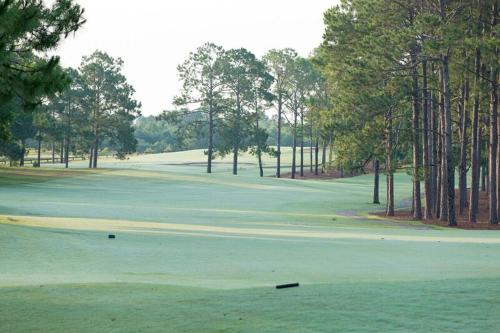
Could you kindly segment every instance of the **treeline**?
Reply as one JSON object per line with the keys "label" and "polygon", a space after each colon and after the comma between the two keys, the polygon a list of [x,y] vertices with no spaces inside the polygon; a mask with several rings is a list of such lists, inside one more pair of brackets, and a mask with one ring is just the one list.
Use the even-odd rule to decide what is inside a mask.
{"label": "treeline", "polygon": [[71,155],[89,158],[89,167],[96,168],[99,154],[103,148],[107,148],[120,158],[135,150],[137,142],[134,136],[133,122],[140,114],[140,104],[133,98],[134,90],[122,73],[123,62],[120,58],[116,59],[103,52],[97,51],[88,57],[84,57],[78,69],[60,67],[58,57],[44,58],[39,55],[56,47],[60,41],[76,31],[84,23],[83,10],[71,0],[57,0],[49,7],[42,1],[27,1],[5,0],[0,3],[0,154],[9,160],[11,164],[24,165],[28,145],[34,146],[38,154],[34,166],[40,166],[43,151],[48,151],[54,163],[56,159],[67,166]]}
{"label": "treeline", "polygon": [[[199,149],[206,149],[207,145],[208,127],[207,121],[202,113],[191,113],[179,119],[182,123],[173,123],[153,116],[139,117],[134,124],[134,134],[137,141],[137,145],[136,152],[149,154],[154,153],[160,153]],[[277,134],[277,124],[275,119],[270,118],[266,115],[262,115],[260,122],[260,127],[269,133],[267,144],[272,147],[275,143],[275,138]],[[291,146],[293,141],[292,133],[289,128],[282,129],[282,137],[281,141],[284,146]],[[217,142],[217,132],[214,139]]]}
{"label": "treeline", "polygon": [[[241,152],[248,151],[257,157],[261,176],[263,176],[262,155],[268,154],[277,158],[276,176],[281,177],[281,146],[290,144],[293,149],[293,158],[291,172],[294,179],[298,168],[301,175],[304,175],[305,157],[305,148],[307,144],[318,151],[319,144],[326,146],[331,138],[325,130],[329,125],[328,119],[322,117],[322,111],[326,109],[330,101],[326,87],[327,83],[322,74],[310,60],[300,57],[293,49],[271,50],[261,60],[245,48],[226,50],[212,43],[207,43],[191,53],[188,59],[178,67],[179,77],[183,85],[181,93],[175,100],[175,104],[183,108],[179,111],[165,112],[158,118],[174,124],[188,136],[193,132],[188,127],[179,125],[185,117],[200,114],[201,126],[206,127],[207,167],[208,174],[212,172],[212,160],[218,156],[233,155],[233,175],[238,173],[238,156]],[[269,120],[266,116],[266,111],[274,107],[277,111],[275,128],[268,126]],[[313,163],[313,149],[310,149],[310,169],[318,171],[318,153]],[[295,158],[297,150],[300,150],[300,162]],[[291,133],[291,139],[286,138],[287,133]]]}
{"label": "treeline", "polygon": [[[323,43],[316,53],[315,57],[329,83],[333,106],[328,112],[334,125],[333,137],[336,143],[337,161],[341,166],[347,167],[370,159],[380,161],[387,176],[387,215],[394,215],[394,173],[398,168],[408,166],[413,178],[413,218],[418,219],[438,218],[451,226],[456,225],[456,214],[464,214],[469,207],[469,222],[477,222],[481,173],[488,193],[489,223],[498,224],[499,171],[498,76],[499,27],[498,22],[499,0],[410,0],[400,1],[378,0],[346,0],[325,14],[326,30]],[[455,176],[458,172],[459,206],[455,204]]]}

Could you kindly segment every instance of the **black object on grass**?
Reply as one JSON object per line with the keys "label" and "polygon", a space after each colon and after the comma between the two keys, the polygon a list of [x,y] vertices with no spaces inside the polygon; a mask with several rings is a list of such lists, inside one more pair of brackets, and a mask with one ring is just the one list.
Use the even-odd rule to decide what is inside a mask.
{"label": "black object on grass", "polygon": [[276,289],[283,289],[288,288],[299,287],[299,283],[290,283],[292,284],[288,284],[278,285],[277,284]]}
{"label": "black object on grass", "polygon": [[115,235],[111,234],[107,236],[109,237],[107,238],[111,239],[115,239],[117,237]]}

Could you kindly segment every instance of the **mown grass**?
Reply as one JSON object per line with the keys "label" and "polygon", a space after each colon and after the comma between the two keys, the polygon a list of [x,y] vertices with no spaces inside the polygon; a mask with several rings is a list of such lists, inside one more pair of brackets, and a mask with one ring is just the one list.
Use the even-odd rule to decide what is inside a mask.
{"label": "mown grass", "polygon": [[[245,165],[237,178],[230,174],[230,165],[219,164],[214,175],[203,175],[202,151],[134,157],[124,162],[102,161],[103,170],[0,169],[0,332],[235,332],[327,332],[336,331],[367,332],[462,332],[494,331],[499,324],[500,274],[500,234],[495,231],[451,230],[369,217],[366,212],[384,208],[371,204],[372,180],[371,175],[332,181],[293,181],[288,179],[258,178],[255,165]],[[411,192],[411,183],[405,174],[397,174],[396,181],[397,202],[403,202]],[[276,291],[275,284],[301,282],[300,288]],[[115,240],[107,239],[109,233],[117,234]]]}

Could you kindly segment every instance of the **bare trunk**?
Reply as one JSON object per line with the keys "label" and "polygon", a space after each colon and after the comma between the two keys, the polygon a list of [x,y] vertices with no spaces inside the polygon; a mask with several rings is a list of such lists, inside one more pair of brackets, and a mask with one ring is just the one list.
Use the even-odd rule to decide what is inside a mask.
{"label": "bare trunk", "polygon": [[25,141],[23,140],[21,140],[21,152],[20,165],[22,168],[25,164],[25,158],[26,152]]}
{"label": "bare trunk", "polygon": [[376,204],[380,204],[379,195],[379,173],[380,165],[379,160],[375,160],[373,161],[374,177],[374,188],[373,203]]}
{"label": "bare trunk", "polygon": [[304,112],[302,109],[301,111],[300,119],[301,123],[300,130],[301,137],[300,156],[300,174],[302,178],[304,175]]}
{"label": "bare trunk", "polygon": [[417,220],[422,219],[421,198],[420,183],[420,171],[422,166],[421,159],[420,125],[419,127],[420,117],[419,90],[418,77],[417,58],[416,51],[412,49],[411,55],[413,68],[412,68],[411,72],[413,84],[412,85],[412,111],[413,151],[413,208],[414,206],[413,218]]}
{"label": "bare trunk", "polygon": [[431,92],[430,97],[431,104],[430,111],[430,139],[429,144],[431,148],[431,177],[432,209],[433,217],[438,215],[437,203],[438,199],[438,149],[438,144],[437,127],[436,114],[435,110],[436,106],[434,96]]}
{"label": "bare trunk", "polygon": [[470,198],[469,221],[473,223],[477,222],[477,217],[479,202],[479,184],[480,162],[480,148],[479,139],[480,135],[479,118],[480,96],[480,78],[481,56],[480,49],[476,48],[475,65],[474,94],[474,102],[472,120],[472,127],[471,158],[471,185]]}
{"label": "bare trunk", "polygon": [[313,126],[311,122],[310,129],[309,137],[310,141],[310,172],[312,175],[313,171]]}
{"label": "bare trunk", "polygon": [[394,178],[393,174],[392,153],[392,112],[388,110],[386,117],[386,155],[385,159],[386,171],[386,196],[387,200],[386,211],[387,216],[394,216]]}
{"label": "bare trunk", "polygon": [[319,134],[316,138],[315,149],[315,168],[314,172],[316,176],[319,175]]}
{"label": "bare trunk", "polygon": [[212,169],[213,151],[213,136],[214,132],[213,117],[213,107],[212,102],[210,102],[209,109],[209,136],[208,141],[207,172],[208,174],[212,173]]}
{"label": "bare trunk", "polygon": [[448,226],[457,226],[455,207],[455,170],[453,160],[453,149],[452,151],[453,143],[452,123],[451,112],[451,94],[449,76],[449,59],[448,55],[442,56],[443,72],[444,107],[445,115],[445,146],[446,156],[447,178],[447,190]]}
{"label": "bare trunk", "polygon": [[464,215],[464,211],[467,206],[467,150],[468,142],[469,112],[469,83],[467,76],[462,90],[461,107],[461,134],[460,157],[460,168],[459,187],[460,191],[459,210],[460,215]]}
{"label": "bare trunk", "polygon": [[41,154],[42,138],[40,134],[38,134],[37,137],[37,167],[40,167],[41,165]]}
{"label": "bare trunk", "polygon": [[[490,68],[490,133],[489,156],[489,166],[488,170],[489,174],[488,190],[489,210],[489,224],[498,224],[497,199],[497,188],[498,184],[497,173],[499,156],[497,156],[498,144],[498,87],[497,83],[498,77],[498,57],[494,57],[494,62]],[[495,28],[496,24],[496,19],[498,14],[496,2],[492,7],[492,27]],[[493,37],[496,37],[493,32]]]}
{"label": "bare trunk", "polygon": [[276,177],[279,178],[281,177],[281,171],[280,173],[281,167],[281,136],[282,116],[282,98],[281,93],[279,93],[278,98],[278,123],[277,144],[277,164]]}
{"label": "bare trunk", "polygon": [[432,147],[430,143],[429,128],[429,98],[427,76],[427,63],[425,60],[422,64],[423,92],[424,96],[423,101],[423,133],[424,137],[423,158],[424,167],[425,197],[425,208],[424,215],[425,219],[432,219],[432,205],[433,199],[432,195],[431,172],[431,165],[430,161],[431,151]]}
{"label": "bare trunk", "polygon": [[298,111],[294,109],[294,115],[293,134],[293,138],[292,157],[292,179],[296,179],[296,158],[297,138],[297,125]]}
{"label": "bare trunk", "polygon": [[234,146],[233,149],[233,175],[237,175],[238,171],[238,150],[239,150],[237,146]]}

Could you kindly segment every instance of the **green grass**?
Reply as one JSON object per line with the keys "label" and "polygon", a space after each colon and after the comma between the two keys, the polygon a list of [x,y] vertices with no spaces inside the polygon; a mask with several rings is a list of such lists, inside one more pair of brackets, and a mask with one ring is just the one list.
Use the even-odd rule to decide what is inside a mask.
{"label": "green grass", "polygon": [[[435,228],[416,223],[407,223],[371,218],[365,213],[384,208],[371,204],[372,180],[371,175],[332,181],[294,181],[286,179],[258,178],[254,157],[246,156],[238,177],[231,176],[231,164],[218,163],[214,175],[205,175],[201,150],[188,152],[133,157],[126,161],[102,160],[102,170],[20,169],[0,169],[0,332],[236,332],[327,332],[336,331],[369,332],[393,331],[408,332],[464,332],[493,331],[499,326],[500,294],[500,234],[495,231],[470,231]],[[396,191],[398,202],[403,202],[410,192],[411,183],[405,174],[397,174]],[[275,284],[301,282],[300,288],[279,291],[274,289]],[[266,159],[266,174],[272,175],[272,160]],[[108,233],[117,234],[117,240],[107,240]],[[86,162],[77,162],[71,167],[84,166]]]}

